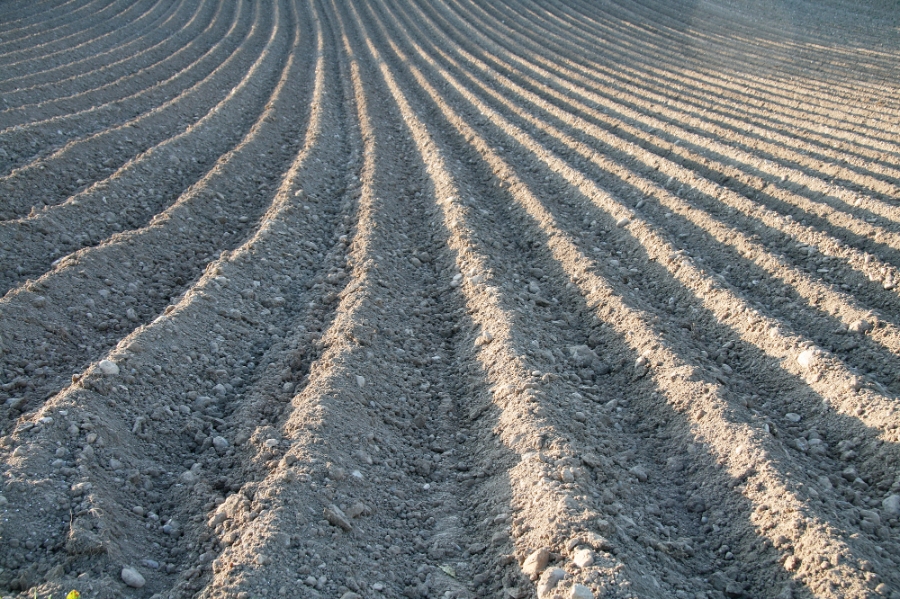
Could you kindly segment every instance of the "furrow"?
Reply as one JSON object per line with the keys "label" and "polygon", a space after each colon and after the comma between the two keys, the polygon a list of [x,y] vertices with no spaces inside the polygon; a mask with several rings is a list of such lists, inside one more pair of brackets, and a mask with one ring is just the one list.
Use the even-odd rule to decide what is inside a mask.
{"label": "furrow", "polygon": [[143,2],[129,4],[123,3],[118,6],[112,5],[109,10],[104,9],[97,14],[89,15],[93,25],[68,35],[61,35],[58,31],[45,42],[35,41],[28,49],[9,55],[4,67],[7,81],[36,70],[40,70],[41,66],[56,58],[68,60],[70,53],[101,51],[109,44],[116,44],[119,26],[127,33],[133,23],[140,23],[154,14],[155,10],[165,9],[166,4],[165,0],[143,0]]}
{"label": "furrow", "polygon": [[[6,396],[7,419],[33,407],[58,391],[71,372],[77,372],[135,328],[157,316],[188,287],[215,253],[237,247],[262,215],[271,199],[273,174],[296,150],[306,121],[287,116],[302,111],[297,101],[305,96],[303,72],[314,66],[297,57],[298,52],[309,52],[310,37],[304,36],[299,50],[294,49],[271,100],[243,141],[221,159],[215,168],[145,228],[114,236],[102,245],[75,253],[46,275],[7,294],[1,301],[4,314],[2,338],[9,342],[2,358],[6,366],[4,383],[0,388]],[[273,14],[283,20],[278,27],[279,38],[291,36],[296,24],[287,22],[286,9],[281,5]],[[15,342],[26,337],[47,341],[26,346]],[[18,377],[18,365],[29,366]]]}
{"label": "furrow", "polygon": [[[801,52],[818,57],[815,61],[785,61],[784,69],[772,69],[773,53],[770,47],[765,54],[769,56],[768,62],[764,60],[755,68],[753,57],[757,49],[745,43],[749,38],[732,34],[733,29],[722,35],[700,34],[695,39],[705,42],[709,47],[709,51],[699,53],[708,63],[685,55],[673,57],[672,62],[681,61],[672,65],[715,76],[718,80],[723,78],[709,68],[710,63],[727,72],[738,74],[749,92],[774,100],[781,99],[789,107],[791,98],[779,85],[783,79],[788,79],[799,71],[805,74],[816,68],[821,74],[824,61],[819,60],[818,56],[827,55],[832,50],[821,45],[802,48]],[[823,73],[814,79],[804,75],[797,82],[808,102],[802,105],[804,110],[826,114],[835,110],[848,111],[852,115],[860,115],[864,112],[855,105],[840,107],[833,99],[855,98],[855,90],[860,89],[880,95],[886,90],[871,84],[866,78],[856,78],[855,87],[846,84],[839,78]],[[622,17],[631,18],[658,17],[659,11],[640,13],[639,3],[630,3],[626,6],[613,7],[605,17],[596,22],[610,23],[610,17],[621,22]],[[666,31],[665,25],[660,25],[651,40],[659,40],[658,48],[661,56],[665,55],[665,43],[691,43],[693,38],[685,38],[681,32]],[[594,10],[593,5],[577,2],[582,20],[576,27],[582,28],[584,21]],[[637,33],[637,28],[629,25],[630,32]],[[847,77],[845,68],[840,77]],[[718,56],[712,57],[708,55],[717,52]],[[834,82],[830,86],[825,81]],[[805,62],[804,67],[796,68]]]}
{"label": "furrow", "polygon": [[[701,212],[667,189],[639,178],[636,173],[606,158],[606,153],[598,154],[582,142],[555,128],[549,121],[533,111],[523,111],[507,105],[506,110],[518,112],[522,121],[536,133],[546,133],[555,143],[560,145],[559,154],[573,153],[585,163],[597,165],[603,178],[612,175],[619,181],[637,188],[643,197],[657,201],[667,209],[679,214],[712,236],[716,243],[734,247],[737,256],[754,261],[760,268],[805,299],[814,310],[823,299],[827,303],[829,314],[836,313],[841,319],[832,324],[835,330],[872,316],[871,308],[857,304],[855,298],[835,287],[824,285],[805,273],[791,267],[744,234]],[[771,332],[772,340],[766,350],[781,357],[784,347],[791,347],[787,339],[802,332],[788,332],[786,338],[781,329],[791,330],[783,321],[762,315]],[[884,336],[877,334],[871,338],[894,354],[900,352],[900,337],[892,323],[882,323],[886,331]],[[891,419],[883,420],[884,416],[892,413],[893,398],[889,396],[880,402],[876,419],[889,424]],[[502,104],[504,96],[480,83],[481,92]],[[575,121],[571,127],[578,132],[591,131],[590,124]],[[854,371],[841,365],[841,373],[847,380],[855,380]],[[532,136],[531,148],[534,152],[541,144]],[[816,345],[802,336],[799,345]],[[495,74],[495,81],[503,82],[503,77]],[[696,177],[688,173],[688,177],[697,185]],[[752,306],[746,305],[739,312],[748,311]],[[889,364],[896,358],[888,355]],[[419,56],[428,57],[427,52],[421,52]],[[454,86],[460,86],[459,80],[454,80]],[[630,207],[622,205],[622,209],[631,211]],[[677,259],[677,255],[666,259],[672,261]],[[479,101],[479,108],[488,106]],[[466,89],[469,98],[475,97]]]}
{"label": "furrow", "polygon": [[[27,48],[33,42],[36,35],[43,33],[51,36],[66,25],[75,26],[82,20],[90,18],[91,14],[96,14],[107,9],[115,4],[115,0],[94,0],[90,2],[83,2],[80,7],[77,2],[66,2],[60,7],[54,7],[54,16],[49,19],[41,16],[36,23],[25,25],[7,32],[7,38],[12,37],[12,40],[3,44],[18,45]],[[5,54],[16,53],[15,49],[5,52]],[[65,13],[67,5],[69,12]],[[62,25],[56,25],[58,21]],[[31,30],[37,30],[36,34]]]}
{"label": "furrow", "polygon": [[[739,120],[730,114],[719,112],[719,121],[712,121],[704,114],[684,103],[679,96],[659,96],[657,81],[652,87],[637,88],[627,82],[610,85],[610,79],[591,79],[544,59],[543,64],[552,69],[554,78],[563,73],[579,89],[574,95],[568,88],[559,88],[563,94],[583,97],[588,103],[606,105],[612,102],[620,117],[617,122],[635,123],[627,128],[630,133],[667,152],[683,156],[691,153],[680,145],[687,141],[704,152],[707,159],[696,163],[700,169],[706,169],[711,146],[721,146],[716,140],[734,133],[741,135],[741,147],[755,153],[751,161],[734,161],[738,165],[753,165],[754,174],[768,172],[772,181],[790,179],[792,185],[806,192],[829,197],[833,192],[832,184],[823,183],[822,178],[833,179],[832,183],[851,190],[840,192],[840,201],[835,204],[843,210],[855,211],[857,205],[867,218],[873,213],[896,222],[899,217],[892,206],[861,191],[861,187],[875,191],[877,196],[890,197],[896,193],[897,169],[892,167],[876,168],[880,174],[888,176],[886,180],[873,179],[866,171],[874,167],[871,160],[853,162],[860,168],[846,169],[839,164],[847,158],[847,153],[834,154],[832,146],[810,146],[807,139],[784,135],[777,130],[758,128],[744,118]],[[758,185],[751,177],[737,176],[730,172],[718,179],[752,182],[753,188]],[[604,94],[583,93],[598,83],[603,83]],[[536,67],[542,79],[547,76],[546,68]],[[612,120],[605,113],[597,117],[601,122]],[[529,70],[534,70],[536,65],[524,63]],[[716,154],[724,157],[729,153],[716,150]],[[772,139],[782,142],[777,147],[771,144]],[[811,154],[809,158],[795,149]],[[618,91],[617,95],[609,96],[610,91]],[[660,134],[669,138],[656,140]],[[708,133],[697,135],[704,128]],[[688,126],[690,134],[683,133]],[[754,188],[753,193],[762,192]]]}
{"label": "furrow", "polygon": [[[304,146],[282,178],[274,201],[254,236],[234,252],[226,252],[173,310],[126,339],[107,358],[123,366],[117,379],[99,377],[95,368],[87,372],[79,384],[60,394],[41,413],[53,413],[61,421],[76,423],[81,434],[65,439],[65,429],[28,430],[21,438],[38,452],[55,450],[54,437],[63,436],[70,460],[82,465],[81,473],[62,465],[61,476],[92,482],[90,493],[73,501],[74,522],[65,539],[73,572],[85,571],[79,580],[58,575],[42,588],[50,591],[74,585],[86,590],[96,583],[122,592],[125,588],[117,577],[123,561],[134,564],[146,577],[148,589],[174,597],[194,596],[209,578],[212,557],[229,543],[210,542],[203,513],[214,514],[219,506],[243,508],[239,500],[252,496],[260,507],[267,499],[253,479],[264,475],[266,468],[255,460],[257,446],[278,454],[280,448],[262,443],[270,438],[259,419],[275,422],[290,397],[280,372],[273,372],[268,356],[294,356],[298,370],[305,357],[297,348],[297,324],[327,323],[333,280],[324,276],[343,261],[345,246],[341,233],[353,203],[343,191],[351,177],[330,177],[346,160],[347,140],[327,142],[322,128],[337,125],[340,90],[335,77],[327,74],[321,29],[316,34],[318,52],[305,48],[294,57],[317,56],[314,104]],[[84,433],[98,416],[104,421],[101,441],[85,442]],[[319,239],[326,255],[309,251],[297,254],[299,240]],[[210,329],[212,337],[182,337],[180,331]],[[54,488],[44,502],[49,512],[60,499]],[[88,554],[92,541],[102,545],[102,560]],[[32,507],[28,514],[37,521],[48,520]],[[92,524],[98,530],[123,533],[91,535]],[[22,464],[16,471],[25,475],[32,464]],[[120,540],[131,537],[144,539],[136,545]],[[317,20],[303,13],[302,20],[310,26]],[[322,239],[322,226],[335,233]],[[325,93],[336,102],[325,105]],[[174,350],[181,359],[170,359]]]}
{"label": "furrow", "polygon": [[[0,289],[4,293],[27,278],[41,275],[54,264],[61,262],[74,252],[86,246],[97,245],[120,231],[140,228],[193,188],[202,188],[204,181],[253,126],[255,121],[275,95],[277,81],[265,71],[277,74],[287,59],[289,48],[285,39],[283,49],[273,50],[268,61],[258,63],[262,82],[256,81],[252,69],[241,84],[202,118],[185,130],[139,155],[102,182],[74,195],[65,202],[24,219],[0,222],[0,254],[0,262],[8,264],[10,269],[0,275]],[[157,185],[151,194],[146,193],[146,181],[156,181]],[[70,236],[69,231],[84,231],[79,237]],[[135,206],[135,198],[141,198],[141,205]],[[98,223],[97,213],[104,215]],[[271,80],[271,87],[263,82]]]}
{"label": "furrow", "polygon": [[[698,375],[703,379],[702,372],[677,354],[665,344],[653,343],[650,339],[659,337],[652,324],[653,318],[633,308],[607,284],[591,272],[598,270],[598,265],[581,253],[566,234],[558,229],[551,216],[493,148],[494,142],[482,142],[479,151],[491,161],[497,176],[508,183],[513,193],[544,231],[555,259],[565,267],[572,282],[578,284],[591,306],[597,306],[598,313],[624,337],[633,336],[628,342],[642,358],[636,363],[639,370],[647,364],[663,366],[666,372],[654,372],[658,385],[670,394],[670,405],[691,416],[691,425],[704,442],[709,443],[714,454],[730,473],[749,483],[746,494],[757,511],[752,518],[757,519],[760,505],[764,512],[775,498],[790,504],[789,510],[804,509],[809,527],[794,549],[816,552],[815,547],[840,547],[844,543],[834,534],[830,514],[815,514],[808,508],[803,507],[803,497],[794,492],[794,482],[786,478],[781,466],[766,457],[781,452],[775,442],[766,439],[759,429],[745,424],[731,414],[727,393],[716,388],[718,384],[709,379],[702,393],[712,393],[706,414],[689,413],[697,407],[697,399],[687,400],[701,390],[684,390],[691,379]],[[837,584],[834,572],[812,563],[809,570],[818,578],[809,582],[819,594],[830,595]],[[478,114],[486,115],[521,142],[527,136],[506,123],[487,107],[476,103],[474,107]],[[477,139],[476,133],[460,121],[456,121],[449,105],[443,99],[438,105],[458,128],[465,139]],[[662,239],[652,239],[657,233],[643,229],[639,237],[652,257],[652,250],[665,248],[668,244]],[[592,185],[557,162],[555,170],[564,176],[574,177],[568,182],[584,191]],[[447,95],[437,93],[414,66],[409,66],[419,84],[426,89],[435,101]],[[857,561],[869,555],[866,546],[853,547],[844,545],[840,552],[845,555],[854,555]],[[868,584],[865,576],[856,577],[856,593],[867,593]],[[777,546],[780,538],[776,525],[774,530],[759,531]],[[745,448],[750,448],[751,461],[756,462],[750,472],[740,454]],[[686,287],[691,278],[702,279],[694,270],[689,277],[673,273]],[[618,218],[623,207],[609,206],[610,218]],[[730,427],[731,443],[723,442],[721,428]],[[714,302],[704,302],[706,308],[726,303],[720,295]],[[646,329],[648,337],[644,342],[640,341],[639,328]],[[683,383],[677,387],[663,384],[666,379],[673,380]],[[543,154],[532,143],[529,149],[537,156]],[[597,189],[584,194],[596,199]],[[756,484],[747,477],[760,476]],[[806,384],[815,384],[814,377],[809,377]],[[638,327],[632,318],[636,318],[643,323]],[[691,287],[695,294],[699,285],[695,283]],[[709,413],[716,414],[711,420],[707,420]],[[549,164],[553,163],[546,157],[542,157]],[[793,569],[793,561],[786,569]]]}
{"label": "furrow", "polygon": [[[193,41],[209,30],[215,19],[210,15],[223,12],[212,3],[190,3],[183,0],[169,8],[170,12],[160,15],[156,23],[136,39],[101,54],[56,67],[42,73],[26,82],[19,82],[4,95],[4,110],[0,114],[3,129],[15,125],[39,120],[50,107],[65,106],[64,101],[78,98],[88,93],[97,93],[116,82],[127,83],[127,75],[134,75],[158,64],[163,63],[168,55],[180,52]],[[56,108],[58,114],[75,111]],[[27,109],[37,114],[21,115]],[[203,24],[203,16],[207,17],[207,25]],[[173,26],[180,27],[173,32]],[[193,34],[196,38],[187,37]]]}
{"label": "furrow", "polygon": [[[143,116],[151,115],[161,107],[172,103],[182,94],[190,94],[209,77],[213,77],[231,57],[240,52],[240,47],[252,30],[252,22],[246,16],[252,8],[241,4],[229,17],[219,21],[220,28],[208,31],[216,39],[197,49],[200,53],[194,56],[178,51],[168,58],[178,62],[165,64],[165,77],[160,77],[146,88],[114,101],[89,106],[69,112],[17,126],[8,127],[0,132],[7,145],[2,156],[5,170],[26,169],[28,164],[39,164],[41,159],[69,143],[75,143],[110,128],[129,122],[137,122]],[[28,117],[39,117],[41,110],[30,108],[21,112]],[[181,50],[192,50],[190,43]]]}
{"label": "furrow", "polygon": [[[248,32],[249,37],[209,74],[172,98],[140,116],[82,139],[73,140],[45,158],[41,158],[1,179],[0,186],[7,191],[7,204],[2,215],[7,219],[22,216],[38,200],[43,205],[55,205],[81,190],[106,178],[107,169],[119,168],[132,157],[136,156],[179,131],[188,128],[221,99],[230,97],[251,81],[250,77],[269,56],[276,41],[270,15],[254,4],[255,25]],[[119,149],[114,153],[109,152],[112,147]]]}
{"label": "furrow", "polygon": [[[79,0],[67,0],[61,3],[50,0],[39,0],[35,2],[7,2],[2,7],[6,14],[0,26],[0,31],[4,35],[9,35],[27,26],[27,21],[36,19],[40,21],[46,21],[45,13],[51,10],[62,10],[68,5],[70,10],[78,7]],[[80,4],[90,4],[93,0],[81,0]]]}
{"label": "furrow", "polygon": [[[564,32],[550,31],[547,39],[562,39],[562,50],[556,50],[565,55],[573,55],[576,62],[569,66],[579,71],[583,76],[596,77],[595,73],[601,73],[621,79],[620,72],[629,76],[621,80],[626,84],[641,81],[652,90],[670,88],[666,95],[666,103],[680,102],[695,95],[700,90],[710,88],[710,76],[703,79],[697,76],[680,83],[676,76],[687,77],[691,71],[659,68],[658,63],[647,62],[645,52],[637,51],[623,54],[618,51],[624,44],[606,43],[603,48],[604,55],[598,55],[594,61],[585,61],[582,57],[585,47],[590,47],[590,40],[603,39],[611,35],[608,31],[599,37],[585,38],[584,44],[574,47],[566,43],[572,36]],[[756,110],[747,97],[746,88],[734,86],[729,88],[719,88],[713,97],[713,101],[705,101],[695,106],[703,117],[708,113],[727,116],[719,106],[728,98],[735,98],[729,102],[733,111],[739,112],[745,121]],[[777,115],[790,113],[794,106],[779,106],[779,114],[771,110],[772,98],[767,98],[762,105],[761,115],[766,119],[759,124],[765,127],[766,122],[774,118],[775,130],[801,130],[804,137],[819,137],[820,133],[811,129],[804,129],[807,114],[795,113],[801,121],[779,121]],[[894,144],[886,142],[877,153],[868,153],[869,161],[882,159]],[[883,127],[875,127],[869,136],[858,135],[856,139],[867,147],[873,140],[873,135],[878,135]],[[511,24],[520,19],[517,13],[499,15],[497,19],[509,20]],[[609,60],[616,60],[617,70],[601,67]],[[521,31],[517,43],[529,47],[533,42],[521,36]],[[821,139],[826,147],[830,147],[835,143],[829,136]],[[628,66],[635,63],[640,64],[640,68]],[[541,19],[531,21],[540,25]],[[660,85],[666,82],[671,82],[666,87]],[[652,78],[648,80],[648,74],[652,74]]]}

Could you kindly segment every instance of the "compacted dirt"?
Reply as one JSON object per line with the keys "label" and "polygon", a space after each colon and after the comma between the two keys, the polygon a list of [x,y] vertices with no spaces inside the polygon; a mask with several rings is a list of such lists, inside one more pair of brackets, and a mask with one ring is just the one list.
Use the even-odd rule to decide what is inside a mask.
{"label": "compacted dirt", "polygon": [[473,598],[900,598],[900,19],[890,0],[441,0],[2,0],[0,8],[0,591],[4,597],[163,598]]}

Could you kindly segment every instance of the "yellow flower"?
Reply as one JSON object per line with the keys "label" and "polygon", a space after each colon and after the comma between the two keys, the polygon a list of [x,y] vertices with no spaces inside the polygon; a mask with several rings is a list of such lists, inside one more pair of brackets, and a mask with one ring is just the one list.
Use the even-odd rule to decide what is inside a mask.
{"label": "yellow flower", "polygon": [[67,594],[66,599],[80,599],[80,595],[79,591],[75,590],[72,590]]}

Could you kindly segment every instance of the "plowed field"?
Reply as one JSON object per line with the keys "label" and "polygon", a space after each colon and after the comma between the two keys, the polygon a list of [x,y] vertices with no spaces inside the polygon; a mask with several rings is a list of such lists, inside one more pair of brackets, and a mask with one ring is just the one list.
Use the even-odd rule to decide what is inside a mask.
{"label": "plowed field", "polygon": [[229,599],[362,598],[900,598],[900,14],[896,1],[804,0],[0,0],[0,595],[59,599],[74,588],[83,599],[220,597]]}

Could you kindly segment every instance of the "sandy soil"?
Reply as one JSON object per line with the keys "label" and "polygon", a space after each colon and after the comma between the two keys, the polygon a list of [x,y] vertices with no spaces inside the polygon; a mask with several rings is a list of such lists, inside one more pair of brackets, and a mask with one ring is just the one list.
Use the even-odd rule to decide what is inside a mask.
{"label": "sandy soil", "polygon": [[835,0],[382,0],[2,0],[0,14],[0,587],[2,597],[59,597],[76,588],[84,599],[226,597],[231,599],[332,598],[900,598],[900,17],[895,2]]}

